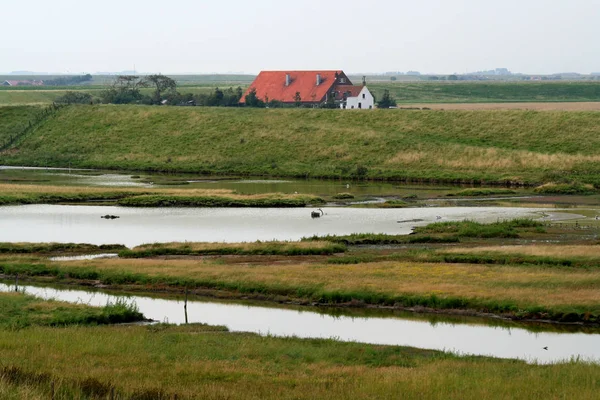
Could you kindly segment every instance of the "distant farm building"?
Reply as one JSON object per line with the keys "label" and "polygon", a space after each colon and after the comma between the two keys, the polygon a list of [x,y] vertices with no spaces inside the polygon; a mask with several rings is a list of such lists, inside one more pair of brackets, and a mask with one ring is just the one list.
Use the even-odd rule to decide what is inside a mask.
{"label": "distant farm building", "polygon": [[241,103],[245,104],[245,97],[254,90],[257,98],[267,103],[271,101],[277,101],[284,104],[292,105],[317,106],[327,103],[332,103],[337,107],[344,108],[369,109],[374,107],[374,99],[365,85],[355,86],[343,71],[262,71],[242,96]]}
{"label": "distant farm building", "polygon": [[40,80],[6,80],[1,84],[4,86],[40,86],[44,85],[44,82]]}

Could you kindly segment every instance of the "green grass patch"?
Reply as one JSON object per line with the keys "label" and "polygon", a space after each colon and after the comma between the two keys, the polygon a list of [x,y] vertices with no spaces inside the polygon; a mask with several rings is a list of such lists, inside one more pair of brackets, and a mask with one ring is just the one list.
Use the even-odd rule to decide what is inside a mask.
{"label": "green grass patch", "polygon": [[542,194],[550,194],[573,195],[583,195],[596,193],[598,191],[591,185],[586,185],[578,183],[549,183],[537,187],[533,190],[537,193]]}
{"label": "green grass patch", "polygon": [[355,197],[353,194],[349,193],[339,193],[331,197],[334,199],[339,200],[354,199]]}
{"label": "green grass patch", "polygon": [[0,329],[19,329],[31,326],[57,326],[80,325],[95,325],[120,323],[140,321],[145,319],[135,305],[124,301],[118,301],[99,308],[61,302],[44,300],[23,293],[16,292],[12,293],[0,293]]}
{"label": "green grass patch", "polygon": [[73,253],[77,254],[82,253],[88,254],[109,251],[117,251],[126,249],[125,246],[117,244],[96,245],[81,243],[16,243],[0,242],[0,253],[5,254],[32,254]]}
{"label": "green grass patch", "polygon": [[458,237],[454,236],[441,236],[437,237],[429,235],[417,235],[413,236],[409,235],[378,234],[364,233],[356,233],[358,234],[342,235],[325,235],[321,236],[317,235],[310,237],[302,238],[302,241],[329,241],[346,245],[350,245],[354,246],[359,245],[384,245],[422,243],[457,243],[460,241]]}
{"label": "green grass patch", "polygon": [[286,207],[290,208],[297,207],[304,207],[311,204],[323,204],[324,200],[317,197],[307,196],[291,198],[231,198],[224,196],[175,196],[153,195],[138,196],[123,198],[118,201],[118,205],[126,207],[256,207],[260,208],[277,207]]}
{"label": "green grass patch", "polygon": [[337,253],[342,253],[346,251],[346,245],[326,241],[324,242],[259,242],[252,243],[233,244],[213,243],[163,243],[149,244],[138,246],[130,250],[123,250],[119,252],[119,256],[125,258],[141,258],[157,256],[180,255],[198,256],[205,255],[278,255],[293,256],[316,255],[331,255]]}
{"label": "green grass patch", "polygon": [[497,195],[513,195],[517,193],[516,191],[508,189],[494,189],[496,188],[488,189],[483,189],[480,188],[476,189],[468,189],[462,190],[458,192],[452,193],[447,194],[447,196],[452,197],[454,196],[459,197],[459,196],[464,197],[475,197]]}
{"label": "green grass patch", "polygon": [[486,224],[468,220],[451,222],[440,222],[431,224],[424,227],[416,227],[413,232],[418,235],[431,234],[435,235],[444,234],[454,235],[460,238],[519,238],[519,231],[533,230],[537,233],[544,233],[544,224],[533,220],[521,218],[517,219]]}

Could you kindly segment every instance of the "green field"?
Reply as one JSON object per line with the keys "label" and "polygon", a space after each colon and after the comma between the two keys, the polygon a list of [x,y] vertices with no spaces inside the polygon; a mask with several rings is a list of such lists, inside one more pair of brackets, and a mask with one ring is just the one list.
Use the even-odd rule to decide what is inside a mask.
{"label": "green field", "polygon": [[[386,82],[376,81],[366,83],[376,97],[380,98],[387,88],[400,104],[413,103],[485,103],[510,102],[600,102],[600,82]],[[42,87],[0,87],[0,105],[35,104],[49,103],[69,90],[84,91],[96,96],[111,83],[113,78],[106,77],[106,79],[93,81],[90,85],[84,86],[56,87],[52,86]],[[197,94],[212,90],[216,87],[224,88],[240,86],[245,89],[251,84],[253,76],[216,76],[176,76],[179,92]],[[144,89],[143,92],[149,94],[152,89]],[[355,79],[353,83],[360,84],[360,80]]]}
{"label": "green field", "polygon": [[600,101],[600,82],[496,82],[486,83],[476,82],[394,83],[373,82],[367,86],[379,98],[385,89],[389,90],[399,103],[484,103],[507,102],[571,102]]}
{"label": "green field", "polygon": [[[190,172],[198,173],[261,175],[300,177],[357,178],[448,182],[516,184],[576,180],[586,183],[599,183],[600,161],[600,112],[468,111],[425,111],[375,110],[368,113],[305,109],[238,109],[193,107],[109,106],[73,106],[61,109],[10,149],[0,154],[0,164],[39,166],[50,166]],[[21,124],[28,109],[12,109],[4,124],[13,125]]]}

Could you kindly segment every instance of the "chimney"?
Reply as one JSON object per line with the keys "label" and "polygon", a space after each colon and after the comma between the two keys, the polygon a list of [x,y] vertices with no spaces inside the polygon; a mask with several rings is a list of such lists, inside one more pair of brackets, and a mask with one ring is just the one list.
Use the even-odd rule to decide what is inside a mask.
{"label": "chimney", "polygon": [[321,76],[322,75],[318,74],[316,76],[316,84],[318,87],[321,83]]}
{"label": "chimney", "polygon": [[289,86],[291,82],[291,79],[290,74],[286,74],[286,77],[285,86]]}

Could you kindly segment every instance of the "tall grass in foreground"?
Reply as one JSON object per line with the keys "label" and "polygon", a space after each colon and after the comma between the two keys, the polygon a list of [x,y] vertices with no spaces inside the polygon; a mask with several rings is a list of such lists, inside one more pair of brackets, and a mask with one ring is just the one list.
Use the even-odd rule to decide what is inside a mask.
{"label": "tall grass in foreground", "polygon": [[3,350],[3,362],[0,371],[0,391],[35,391],[49,397],[53,389],[58,398],[92,398],[163,399],[215,399],[220,398],[243,399],[350,399],[396,398],[411,399],[460,399],[471,398],[500,399],[563,398],[592,399],[596,396],[600,366],[581,362],[571,362],[547,366],[528,365],[521,361],[491,359],[480,357],[460,357],[440,352],[401,347],[336,342],[332,340],[262,337],[253,334],[229,333],[221,329],[196,325],[182,326],[70,328],[66,329],[32,328],[16,332],[0,330],[0,346]]}

